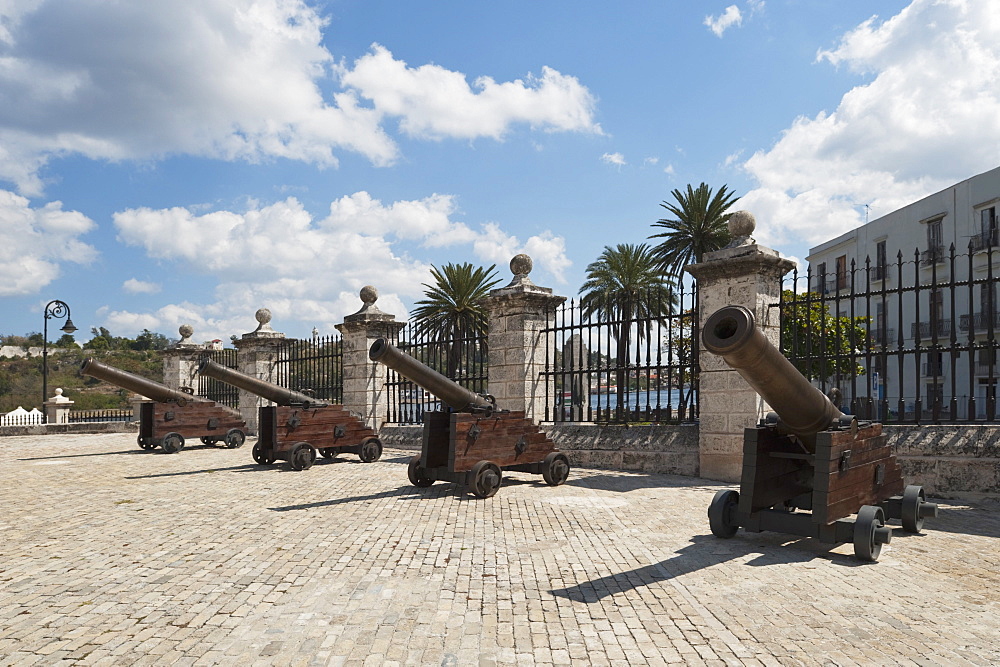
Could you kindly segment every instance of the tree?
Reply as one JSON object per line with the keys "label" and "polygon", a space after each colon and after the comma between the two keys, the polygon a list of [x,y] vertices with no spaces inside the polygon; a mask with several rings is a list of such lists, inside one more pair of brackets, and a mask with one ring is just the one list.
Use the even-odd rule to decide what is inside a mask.
{"label": "tree", "polygon": [[658,261],[650,245],[618,244],[614,249],[607,245],[597,260],[587,266],[587,278],[580,290],[582,317],[588,318],[594,317],[608,324],[617,343],[616,360],[617,405],[619,417],[623,417],[625,395],[628,391],[627,370],[632,330],[634,325],[639,343],[649,335],[654,322],[663,322],[672,311],[675,299],[668,278],[661,273]]}
{"label": "tree", "polygon": [[133,350],[161,350],[166,349],[169,345],[169,339],[162,334],[150,332],[148,329],[144,329],[130,346]]}
{"label": "tree", "polygon": [[839,375],[865,375],[865,369],[855,361],[855,356],[865,349],[868,341],[868,316],[835,316],[830,313],[821,295],[810,292],[796,294],[790,290],[783,290],[781,349],[800,372],[808,379],[826,379]]}
{"label": "tree", "polygon": [[431,266],[431,274],[435,281],[433,285],[424,283],[426,298],[416,302],[412,315],[420,331],[447,346],[447,366],[445,374],[450,377],[455,377],[464,349],[463,339],[485,334],[488,329],[488,318],[484,305],[484,300],[490,289],[500,282],[495,273],[495,264],[487,268],[477,267],[470,263],[454,264],[448,263],[439,268]]}
{"label": "tree", "polygon": [[76,342],[72,334],[64,333],[53,345],[58,348],[64,348],[79,349],[79,346]]}
{"label": "tree", "polygon": [[705,253],[724,247],[730,240],[727,223],[732,214],[726,212],[738,198],[725,184],[713,195],[712,189],[705,183],[701,183],[695,190],[688,183],[686,193],[675,188],[671,193],[676,203],[664,202],[660,204],[673,215],[674,219],[661,219],[654,223],[653,227],[661,227],[667,230],[647,237],[651,239],[664,239],[653,249],[663,271],[673,278],[679,278],[686,265],[701,262]]}

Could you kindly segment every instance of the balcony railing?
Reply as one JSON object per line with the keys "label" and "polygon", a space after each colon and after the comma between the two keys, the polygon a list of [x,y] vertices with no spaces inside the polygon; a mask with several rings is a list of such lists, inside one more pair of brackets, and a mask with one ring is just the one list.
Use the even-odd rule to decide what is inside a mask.
{"label": "balcony railing", "polygon": [[982,232],[970,238],[970,251],[975,252],[980,252],[990,248],[1000,246],[1000,230],[995,229],[987,232]]}
{"label": "balcony railing", "polygon": [[1000,312],[988,313],[979,312],[971,315],[961,315],[959,321],[959,327],[960,331],[965,332],[969,331],[971,325],[973,332],[986,333],[991,327],[995,331],[1000,331]]}
{"label": "balcony railing", "polygon": [[894,328],[877,328],[869,331],[873,345],[879,345],[884,346],[893,344],[896,340]]}
{"label": "balcony railing", "polygon": [[920,265],[925,266],[944,261],[946,257],[943,245],[936,245],[928,248],[920,253]]}
{"label": "balcony railing", "polygon": [[934,334],[939,338],[951,335],[952,323],[950,319],[935,319],[935,320],[920,322],[911,324],[911,338],[915,339],[919,336],[920,340],[933,338]]}
{"label": "balcony railing", "polygon": [[925,377],[942,377],[944,365],[941,361],[929,361],[922,364],[922,375]]}
{"label": "balcony railing", "polygon": [[881,281],[889,279],[889,267],[885,264],[877,264],[869,268],[869,276],[871,281]]}

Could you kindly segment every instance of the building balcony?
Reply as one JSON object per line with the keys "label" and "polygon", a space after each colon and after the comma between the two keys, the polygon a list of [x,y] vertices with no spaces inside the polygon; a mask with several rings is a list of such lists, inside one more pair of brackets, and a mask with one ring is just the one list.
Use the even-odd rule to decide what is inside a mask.
{"label": "building balcony", "polygon": [[976,376],[987,377],[991,375],[995,378],[1000,377],[1000,370],[995,364],[980,362],[976,362],[975,367],[975,372]]}
{"label": "building balcony", "polygon": [[922,376],[925,377],[937,378],[943,376],[944,364],[939,361],[929,361],[922,364]]}
{"label": "building balcony", "polygon": [[1000,230],[995,230],[987,232],[982,232],[970,238],[970,244],[969,248],[971,252],[981,252],[991,248],[997,248],[1000,244]]}
{"label": "building balcony", "polygon": [[952,323],[950,319],[935,319],[930,321],[920,322],[911,324],[911,338],[924,340],[933,338],[935,335],[939,338],[950,336],[952,328]]}
{"label": "building balcony", "polygon": [[932,246],[920,253],[920,266],[928,266],[932,264],[943,262],[946,258],[946,254],[943,245],[935,245],[937,246]]}
{"label": "building balcony", "polygon": [[973,333],[986,333],[991,327],[993,331],[1000,331],[1000,312],[988,313],[979,312],[971,315],[960,315],[959,326],[960,331],[964,332],[968,332],[971,326]]}
{"label": "building balcony", "polygon": [[891,345],[896,342],[895,328],[877,328],[869,331],[869,334],[871,338],[872,344],[883,346]]}

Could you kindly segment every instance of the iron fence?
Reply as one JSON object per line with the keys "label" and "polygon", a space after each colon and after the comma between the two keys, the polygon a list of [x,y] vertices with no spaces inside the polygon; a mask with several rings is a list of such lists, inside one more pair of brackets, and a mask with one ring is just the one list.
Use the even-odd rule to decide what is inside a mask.
{"label": "iron fence", "polygon": [[100,422],[129,422],[133,421],[134,413],[133,409],[99,409],[95,410],[75,410],[69,412],[68,423]]}
{"label": "iron fence", "polygon": [[880,262],[875,267],[867,256],[862,267],[852,260],[842,288],[828,291],[829,275],[815,275],[810,267],[805,276],[805,289],[800,291],[800,277],[796,269],[778,303],[772,305],[781,312],[781,345],[783,353],[824,392],[838,390],[841,411],[888,423],[961,423],[998,421],[997,396],[1000,320],[997,297],[999,253],[993,244],[973,239],[967,253],[958,254],[954,245],[947,249],[915,250],[911,260],[898,251],[894,262]]}
{"label": "iron fence", "polygon": [[545,420],[561,422],[675,423],[698,421],[697,379],[699,370],[698,347],[697,287],[681,285],[667,292],[648,292],[637,310],[646,314],[638,317],[597,313],[591,318],[580,301],[571,300],[556,307],[549,317],[550,326],[544,330],[546,345],[545,369],[542,374],[546,379]]}
{"label": "iron fence", "polygon": [[285,388],[311,396],[316,399],[332,403],[343,403],[343,345],[339,335],[315,336],[310,339],[284,341],[276,367],[276,383]]}
{"label": "iron fence", "polygon": [[[410,322],[399,331],[393,344],[401,351],[466,388],[477,393],[487,393],[488,360],[487,334],[483,332],[458,332],[455,336],[444,338],[433,334],[425,329],[417,322]],[[413,424],[422,423],[424,412],[438,410],[444,407],[436,397],[391,369],[384,367],[386,374],[385,388],[387,404],[386,421],[401,424]]]}
{"label": "iron fence", "polygon": [[[237,387],[208,376],[199,374],[197,395],[234,409],[239,409],[239,391]],[[207,357],[217,364],[233,370],[238,370],[238,350],[230,348],[214,350],[206,352]]]}

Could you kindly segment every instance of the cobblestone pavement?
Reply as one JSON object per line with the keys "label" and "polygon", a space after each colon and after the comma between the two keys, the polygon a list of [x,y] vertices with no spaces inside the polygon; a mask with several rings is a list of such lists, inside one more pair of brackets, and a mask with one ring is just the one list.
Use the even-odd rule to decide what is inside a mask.
{"label": "cobblestone pavement", "polygon": [[0,438],[0,530],[0,665],[381,665],[390,664],[491,665],[501,664],[1000,665],[1000,503],[945,501],[938,519],[927,520],[923,535],[896,534],[876,565],[855,561],[850,547],[766,533],[715,539],[709,532],[705,510],[719,485],[698,479],[574,468],[566,485],[548,488],[537,476],[513,472],[493,499],[479,500],[444,482],[419,490],[407,482],[406,464],[412,452],[388,448],[380,461],[364,465],[348,454],[297,473],[282,465],[260,467],[251,461],[250,443],[237,451],[198,445],[174,455],[139,450],[132,434]]}

